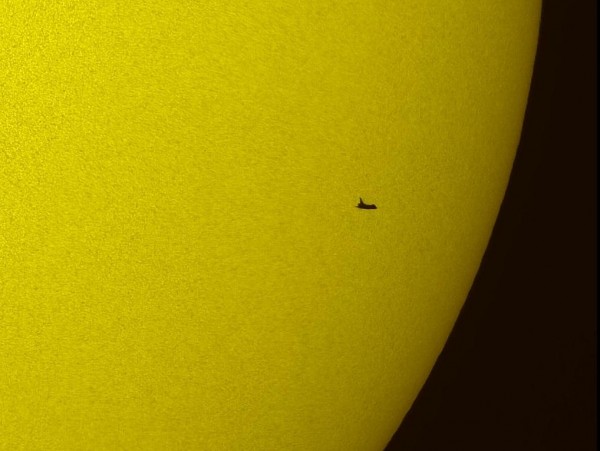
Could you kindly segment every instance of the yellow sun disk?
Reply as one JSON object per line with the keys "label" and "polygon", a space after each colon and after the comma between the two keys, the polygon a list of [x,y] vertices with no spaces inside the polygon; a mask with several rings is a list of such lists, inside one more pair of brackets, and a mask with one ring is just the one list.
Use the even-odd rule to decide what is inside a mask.
{"label": "yellow sun disk", "polygon": [[[151,0],[127,5],[113,0],[47,3],[8,0],[0,5],[0,407],[0,449],[93,450],[376,450],[384,447],[408,410],[440,352],[470,288],[495,221],[517,147],[533,65],[541,6],[539,0],[369,1],[252,1],[206,2]],[[360,198],[378,209],[356,208]]]}

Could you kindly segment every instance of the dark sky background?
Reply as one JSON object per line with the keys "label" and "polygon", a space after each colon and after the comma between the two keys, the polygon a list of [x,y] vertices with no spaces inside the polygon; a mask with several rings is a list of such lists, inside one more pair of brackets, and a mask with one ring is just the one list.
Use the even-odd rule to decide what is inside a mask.
{"label": "dark sky background", "polygon": [[597,63],[596,56],[597,10],[596,0],[545,0],[543,6],[540,40],[524,127],[508,190],[489,245],[471,292],[446,346],[425,386],[385,451],[526,451],[591,451],[596,449],[596,289],[597,210],[596,133]]}

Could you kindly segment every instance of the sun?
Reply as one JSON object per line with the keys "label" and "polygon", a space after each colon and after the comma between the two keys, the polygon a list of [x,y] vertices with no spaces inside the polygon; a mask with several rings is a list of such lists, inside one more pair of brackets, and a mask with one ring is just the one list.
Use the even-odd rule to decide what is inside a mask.
{"label": "sun", "polygon": [[97,450],[382,450],[413,402],[443,346],[469,290],[489,238],[506,187],[521,130],[536,47],[541,1],[487,0],[228,1],[150,0],[142,2],[4,1],[0,7],[0,263],[0,449]]}

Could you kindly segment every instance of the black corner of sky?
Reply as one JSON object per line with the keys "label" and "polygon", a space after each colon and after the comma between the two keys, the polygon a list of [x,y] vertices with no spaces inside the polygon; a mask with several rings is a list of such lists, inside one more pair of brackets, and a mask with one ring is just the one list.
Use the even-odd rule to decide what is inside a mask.
{"label": "black corner of sky", "polygon": [[387,447],[386,451],[483,451],[596,451],[597,337],[597,149],[597,5],[595,0],[545,0],[543,6],[539,43],[527,110],[520,143],[508,189],[490,242],[472,289],[450,338],[430,377],[411,410]]}

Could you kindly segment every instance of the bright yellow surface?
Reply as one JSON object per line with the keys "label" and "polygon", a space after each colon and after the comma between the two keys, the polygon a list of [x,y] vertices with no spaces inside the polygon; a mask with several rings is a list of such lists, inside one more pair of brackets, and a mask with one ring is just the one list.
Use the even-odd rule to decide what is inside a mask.
{"label": "bright yellow surface", "polygon": [[[0,450],[378,450],[385,446],[413,401],[439,353],[466,296],[482,256],[503,195],[519,137],[534,57],[540,0],[435,0],[69,1],[3,0],[0,4]],[[376,210],[355,209],[359,197],[378,206]]]}

